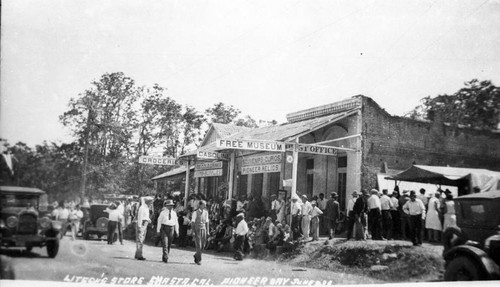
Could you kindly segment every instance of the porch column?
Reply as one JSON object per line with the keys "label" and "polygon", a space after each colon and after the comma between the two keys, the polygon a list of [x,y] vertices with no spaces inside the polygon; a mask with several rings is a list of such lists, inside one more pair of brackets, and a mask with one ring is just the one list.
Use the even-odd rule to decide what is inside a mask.
{"label": "porch column", "polygon": [[230,160],[229,171],[228,190],[228,194],[227,196],[230,201],[232,199],[233,189],[234,174],[235,160],[235,152],[232,152],[231,155]]}
{"label": "porch column", "polygon": [[185,188],[184,204],[184,208],[187,209],[187,207],[189,191],[190,179],[189,181],[190,171],[190,161],[189,158],[186,162],[186,171]]}

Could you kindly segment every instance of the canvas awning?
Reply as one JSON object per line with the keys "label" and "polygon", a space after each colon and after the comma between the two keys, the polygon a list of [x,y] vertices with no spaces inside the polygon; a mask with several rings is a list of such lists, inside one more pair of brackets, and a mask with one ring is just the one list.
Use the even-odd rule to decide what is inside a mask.
{"label": "canvas awning", "polygon": [[469,187],[479,187],[483,191],[495,190],[500,188],[500,172],[493,171],[485,169],[463,168],[417,165],[413,165],[412,167],[402,172],[390,177],[385,177],[388,179],[400,181],[417,182],[428,183],[440,185],[446,185],[457,186],[461,184],[465,181],[469,181]]}

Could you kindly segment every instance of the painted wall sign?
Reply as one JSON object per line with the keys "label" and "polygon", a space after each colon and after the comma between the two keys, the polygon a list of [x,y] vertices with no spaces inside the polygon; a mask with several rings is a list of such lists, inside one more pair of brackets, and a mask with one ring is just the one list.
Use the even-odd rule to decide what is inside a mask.
{"label": "painted wall sign", "polygon": [[338,150],[334,148],[336,147],[321,145],[314,145],[302,144],[298,144],[297,149],[298,147],[298,152],[327,155],[336,155]]}
{"label": "painted wall sign", "polygon": [[243,157],[242,160],[242,166],[252,166],[265,164],[280,163],[281,163],[282,159],[282,154],[280,153],[273,153],[275,154],[271,154],[255,156]]}
{"label": "painted wall sign", "polygon": [[197,158],[202,159],[210,159],[229,160],[230,158],[230,154],[226,153],[213,152],[209,151],[197,151]]}
{"label": "painted wall sign", "polygon": [[257,150],[262,151],[278,151],[285,152],[285,143],[281,142],[273,141],[246,140],[234,140],[216,139],[216,145],[218,148],[229,149]]}
{"label": "painted wall sign", "polygon": [[211,169],[209,170],[195,170],[194,172],[194,176],[195,178],[202,177],[213,177],[222,176],[223,174],[223,170],[221,169]]}
{"label": "painted wall sign", "polygon": [[143,164],[162,165],[176,165],[176,160],[175,158],[163,157],[144,156],[140,156],[139,159],[139,163]]}
{"label": "painted wall sign", "polygon": [[195,170],[200,170],[215,169],[219,169],[223,167],[223,162],[221,161],[217,161],[215,162],[197,163],[195,166]]}
{"label": "painted wall sign", "polygon": [[243,166],[242,169],[242,174],[251,174],[264,173],[281,172],[281,164],[265,164],[267,165],[247,166]]}

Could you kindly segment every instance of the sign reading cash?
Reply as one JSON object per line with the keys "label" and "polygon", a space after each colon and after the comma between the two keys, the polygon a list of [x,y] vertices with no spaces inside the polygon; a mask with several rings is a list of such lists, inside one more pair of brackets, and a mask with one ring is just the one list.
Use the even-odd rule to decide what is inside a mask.
{"label": "sign reading cash", "polygon": [[234,139],[227,140],[225,139],[217,139],[216,144],[217,148],[230,149],[256,150],[263,151],[276,151],[285,152],[285,143],[282,142],[272,141],[248,140]]}
{"label": "sign reading cash", "polygon": [[202,159],[213,159],[218,160],[216,159],[228,160],[230,159],[230,155],[227,153],[223,153],[208,151],[197,151],[197,158]]}
{"label": "sign reading cash", "polygon": [[140,156],[139,159],[139,163],[143,164],[162,165],[175,165],[176,159],[174,158],[162,157],[144,156]]}
{"label": "sign reading cash", "polygon": [[241,170],[242,174],[270,173],[271,172],[280,172],[281,168],[282,154],[280,153],[276,153],[272,154],[268,154],[257,156],[246,157],[242,159],[242,166]]}
{"label": "sign reading cash", "polygon": [[223,166],[223,162],[221,161],[214,161],[216,162],[197,163],[195,166],[194,178],[201,177],[211,177],[222,176],[223,172],[222,168]]}
{"label": "sign reading cash", "polygon": [[299,152],[316,154],[329,155],[336,155],[338,150],[334,148],[336,147],[321,145],[314,145],[302,144],[298,144],[297,148]]}

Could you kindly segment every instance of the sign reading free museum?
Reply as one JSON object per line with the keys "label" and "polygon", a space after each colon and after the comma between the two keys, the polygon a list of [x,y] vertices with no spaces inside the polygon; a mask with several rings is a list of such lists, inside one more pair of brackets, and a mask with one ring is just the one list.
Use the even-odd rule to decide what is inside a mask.
{"label": "sign reading free museum", "polygon": [[237,139],[228,139],[230,140],[222,139],[217,139],[216,144],[217,148],[228,149],[256,150],[261,151],[276,151],[285,152],[285,143],[281,142],[273,141],[247,140]]}

